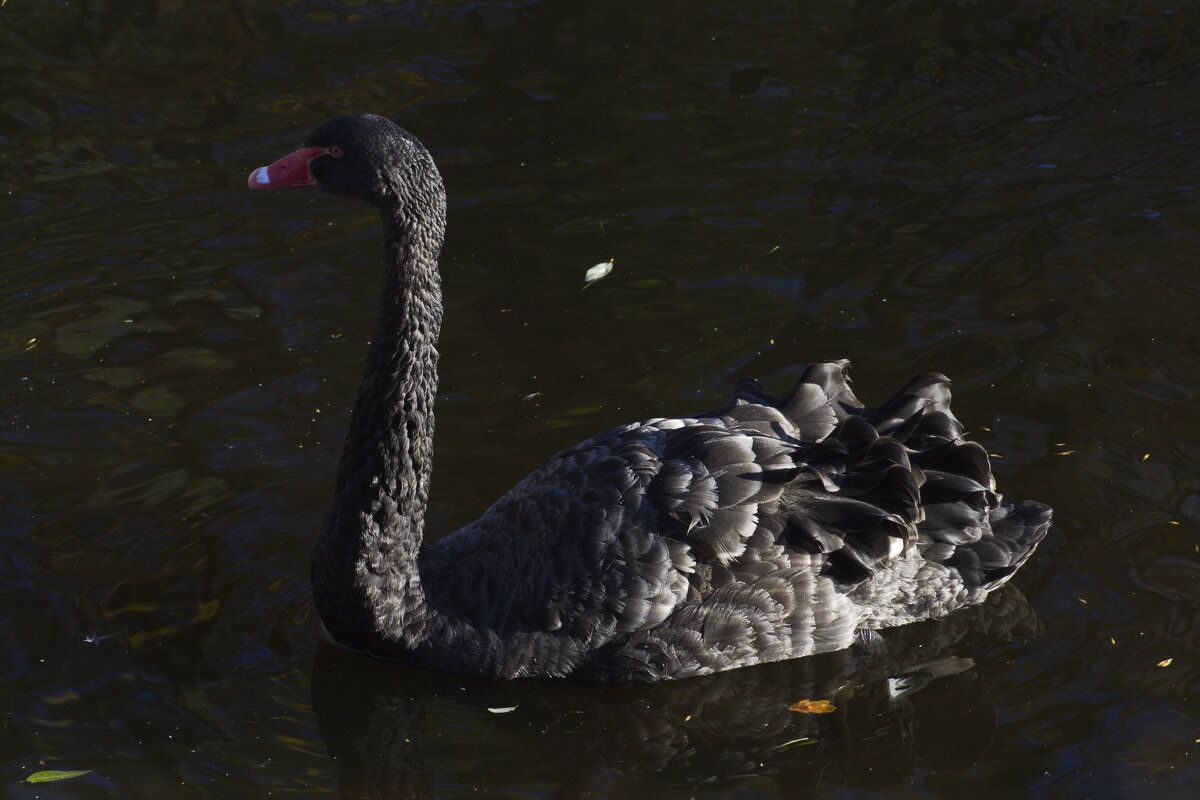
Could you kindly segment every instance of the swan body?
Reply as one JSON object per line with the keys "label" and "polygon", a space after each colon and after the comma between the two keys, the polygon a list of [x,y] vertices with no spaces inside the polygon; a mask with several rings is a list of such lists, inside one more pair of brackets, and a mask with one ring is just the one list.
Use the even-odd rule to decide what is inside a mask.
{"label": "swan body", "polygon": [[753,380],[742,380],[728,403],[710,412],[638,422],[610,429],[552,457],[461,530],[423,547],[423,522],[431,471],[438,332],[442,311],[437,261],[444,233],[445,193],[432,157],[414,137],[380,116],[338,116],[314,130],[302,149],[250,174],[251,189],[314,185],[332,194],[357,195],[379,209],[384,229],[384,276],[378,321],[340,463],[335,497],[313,547],[313,600],[330,634],[341,644],[375,657],[487,677],[566,676],[608,681],[649,681],[679,678],[841,649],[883,628],[939,617],[980,601],[1014,575],[1049,530],[1051,510],[1033,501],[1001,502],[984,448],[966,440],[951,410],[947,378],[938,374],[918,375],[882,406],[866,409],[850,391],[845,360],[812,364],[789,393],[774,398]]}

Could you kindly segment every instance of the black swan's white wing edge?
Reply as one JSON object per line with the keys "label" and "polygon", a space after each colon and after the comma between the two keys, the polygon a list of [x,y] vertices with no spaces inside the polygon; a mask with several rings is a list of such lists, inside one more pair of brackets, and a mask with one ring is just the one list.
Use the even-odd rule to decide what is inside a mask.
{"label": "black swan's white wing edge", "polygon": [[982,600],[1021,567],[1048,530],[1051,509],[1033,502],[1000,503],[984,448],[963,439],[961,426],[949,409],[948,379],[938,374],[918,375],[880,408],[864,408],[849,388],[844,360],[811,365],[788,396],[772,398],[754,380],[743,380],[726,406],[694,417],[649,420],[611,429],[554,456],[505,495],[475,522],[424,549],[419,566],[429,605],[449,620],[411,660],[497,677],[570,674],[601,680],[652,680],[683,677],[845,648],[857,633],[935,617]]}

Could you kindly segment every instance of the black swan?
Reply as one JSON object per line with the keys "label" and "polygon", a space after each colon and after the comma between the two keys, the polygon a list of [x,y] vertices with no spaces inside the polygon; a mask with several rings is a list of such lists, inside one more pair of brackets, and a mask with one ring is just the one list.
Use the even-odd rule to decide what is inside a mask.
{"label": "black swan", "polygon": [[301,149],[249,175],[250,189],[314,186],[330,194],[360,197],[380,211],[384,235],[384,273],[378,319],[338,470],[334,499],[317,536],[310,567],[315,605],[330,634],[341,644],[370,656],[487,677],[567,676],[606,681],[649,681],[680,678],[845,648],[883,628],[929,619],[984,600],[1025,562],[1050,528],[1051,509],[1030,501],[1000,502],[985,449],[966,440],[951,410],[947,378],[939,374],[918,375],[882,406],[865,409],[848,387],[846,360],[809,365],[793,390],[776,399],[753,380],[742,379],[728,403],[713,411],[675,418],[656,418],[615,427],[553,456],[466,527],[423,548],[423,524],[432,466],[438,337],[442,315],[438,261],[445,228],[445,188],[431,156],[415,137],[381,116],[351,114],[317,126]]}

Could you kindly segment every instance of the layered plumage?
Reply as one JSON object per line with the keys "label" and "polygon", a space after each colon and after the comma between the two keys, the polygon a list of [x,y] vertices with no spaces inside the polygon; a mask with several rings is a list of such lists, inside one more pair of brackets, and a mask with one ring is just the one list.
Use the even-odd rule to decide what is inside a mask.
{"label": "layered plumage", "polygon": [[844,360],[812,365],[789,394],[775,399],[752,380],[742,380],[730,402],[713,412],[620,425],[552,457],[463,529],[422,549],[422,525],[431,467],[437,336],[441,315],[437,259],[443,232],[444,190],[431,158],[413,137],[380,117],[361,115],[334,119],[313,132],[304,149],[251,176],[253,188],[268,188],[278,165],[302,155],[316,185],[337,194],[358,194],[380,209],[385,231],[385,274],[380,316],[341,463],[335,499],[313,550],[313,584],[317,607],[334,638],[369,655],[490,677],[574,676],[611,681],[679,678],[844,648],[872,630],[938,617],[982,600],[1021,567],[1048,530],[1051,510],[1035,502],[1001,503],[984,449],[963,439],[961,426],[950,411],[948,381],[938,374],[918,375],[881,407],[865,409],[850,390]]}
{"label": "layered plumage", "polygon": [[[423,550],[420,564],[427,602],[462,615],[497,637],[487,647],[485,673],[508,677],[526,674],[582,675],[610,681],[676,678],[845,648],[858,632],[941,616],[982,599],[1014,574],[1046,532],[1050,510],[1035,503],[1000,504],[984,449],[963,439],[961,427],[949,410],[947,380],[941,375],[919,375],[887,404],[865,410],[846,383],[846,361],[809,366],[793,391],[781,400],[770,397],[753,381],[742,381],[733,399],[719,410],[682,418],[655,419],[614,428],[553,457],[498,501],[474,523]],[[435,666],[451,666],[439,656],[430,657]]]}

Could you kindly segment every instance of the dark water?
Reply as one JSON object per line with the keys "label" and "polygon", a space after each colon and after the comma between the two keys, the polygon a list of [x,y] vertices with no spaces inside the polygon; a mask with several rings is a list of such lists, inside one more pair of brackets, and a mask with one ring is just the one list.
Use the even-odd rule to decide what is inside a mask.
{"label": "dark water", "polygon": [[[8,2],[0,10],[0,474],[2,797],[666,797],[1194,797],[1200,784],[1200,273],[1200,13],[1190,4],[1155,2],[628,2],[458,3]],[[368,335],[378,279],[377,223],[364,206],[307,193],[264,196],[244,191],[246,172],[296,147],[310,126],[336,112],[388,113],[424,138],[443,168],[451,198],[433,535],[470,519],[546,455],[620,421],[714,406],[743,373],[784,389],[807,360],[852,357],[860,396],[875,401],[916,370],[940,370],[956,378],[955,410],[991,452],[1005,493],[1055,505],[1054,532],[1001,598],[950,620],[896,632],[882,654],[842,653],[657,687],[495,684],[368,662],[319,642],[307,590],[307,550],[325,503]],[[91,775],[35,788],[18,782],[39,769],[92,769]],[[786,711],[803,697],[834,699],[839,711],[819,718]],[[583,271],[612,256],[614,274],[581,293]]]}

